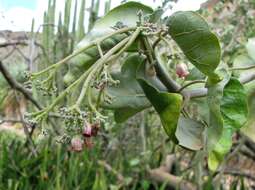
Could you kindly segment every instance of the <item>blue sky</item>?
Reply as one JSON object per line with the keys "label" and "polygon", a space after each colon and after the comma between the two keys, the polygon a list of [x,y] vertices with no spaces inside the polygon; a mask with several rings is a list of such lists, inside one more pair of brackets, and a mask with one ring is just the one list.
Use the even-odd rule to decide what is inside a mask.
{"label": "blue sky", "polygon": [[[0,0],[0,30],[26,31],[30,31],[32,19],[35,18],[35,25],[37,29],[42,23],[43,21],[43,14],[47,7],[48,0]],[[175,5],[173,10],[168,10],[167,15],[171,15],[174,11],[183,10],[195,10],[199,9],[201,3],[206,0],[179,0],[177,4]],[[155,8],[161,4],[161,0],[136,0]],[[63,12],[64,8],[64,4],[65,0],[56,0],[57,6],[57,15],[61,11]],[[115,7],[115,6],[119,5],[122,0],[112,0],[112,4],[111,8]],[[89,8],[91,0],[86,0],[87,9]],[[104,11],[104,7],[102,6],[99,11],[102,15]],[[85,17],[88,18],[88,12],[85,12]],[[103,6],[105,0],[100,0]],[[78,7],[81,1],[82,0],[78,0]]]}
{"label": "blue sky", "polygon": [[[15,7],[22,7],[30,9],[32,9],[32,10],[36,8],[36,0],[1,0],[0,2],[2,3],[2,7],[5,9],[9,9]],[[46,1],[48,0],[44,0]]]}

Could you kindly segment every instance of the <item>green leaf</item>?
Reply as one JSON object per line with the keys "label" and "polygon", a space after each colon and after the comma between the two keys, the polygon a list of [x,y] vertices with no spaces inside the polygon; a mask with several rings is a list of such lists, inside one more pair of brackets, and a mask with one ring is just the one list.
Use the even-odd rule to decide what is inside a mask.
{"label": "green leaf", "polygon": [[107,190],[107,185],[105,173],[103,169],[101,167],[100,170],[96,173],[96,177],[93,185],[92,190],[100,190],[98,189],[103,190]]}
{"label": "green leaf", "polygon": [[166,87],[159,80],[156,75],[149,75],[150,69],[149,64],[146,64],[145,57],[136,53],[131,53],[125,60],[120,72],[112,75],[113,78],[120,81],[120,85],[108,87],[106,90],[109,95],[113,96],[113,100],[111,104],[104,104],[103,106],[106,108],[115,110],[114,116],[116,122],[120,123],[125,121],[129,118],[133,116],[137,113],[151,106],[150,102],[148,100],[145,95],[136,78],[141,78],[143,79],[156,88],[162,91],[167,91]]}
{"label": "green leaf", "polygon": [[146,108],[150,107],[151,105],[144,94],[142,89],[136,79],[136,72],[138,67],[141,63],[145,61],[145,57],[142,56],[137,53],[133,53],[125,59],[124,63],[121,69],[121,72],[113,74],[112,76],[115,80],[119,80],[121,82],[117,86],[113,86],[107,87],[106,92],[114,98],[110,104],[103,104],[102,106],[106,108],[115,110],[115,121],[120,123],[125,121],[125,120]]}
{"label": "green leaf", "polygon": [[159,115],[161,120],[161,122],[168,136],[176,143],[178,143],[178,141],[175,135],[176,130],[178,122],[178,119],[181,111],[182,101],[182,97],[180,94],[174,93],[161,92],[156,89],[145,81],[145,80],[140,78],[138,80],[146,96],[149,100]]}
{"label": "green leaf", "polygon": [[179,120],[177,129],[175,134],[179,142],[179,146],[180,145],[191,150],[200,150],[203,146],[203,136],[204,128],[203,124],[194,120],[188,118],[180,117]]}
{"label": "green leaf", "polygon": [[224,125],[224,127],[238,130],[239,129],[244,125],[247,120],[248,113],[247,96],[247,95],[243,86],[238,79],[232,77],[225,87],[223,93],[223,97],[221,101],[221,113],[223,117]]}
{"label": "green leaf", "polygon": [[226,70],[222,69],[218,71],[219,76],[224,76],[224,79],[220,82],[216,84],[208,86],[208,92],[207,101],[209,109],[209,126],[206,131],[207,135],[207,143],[206,141],[207,150],[209,151],[213,150],[216,143],[220,140],[223,128],[223,119],[221,113],[221,107],[220,109],[221,102],[223,95],[223,91],[225,86],[228,82],[230,80],[230,76],[227,72]]}
{"label": "green leaf", "polygon": [[180,12],[175,13],[169,18],[168,22],[169,32],[171,36],[176,42],[189,60],[195,66],[203,73],[208,76],[213,83],[219,82],[219,78],[214,72],[220,62],[221,54],[221,50],[218,38],[212,33],[207,23],[201,16],[194,12],[190,11]]}
{"label": "green leaf", "polygon": [[254,62],[255,60],[255,38],[252,38],[248,39],[248,41],[246,45],[246,49],[249,55],[253,60]]}
{"label": "green leaf", "polygon": [[231,149],[232,143],[232,137],[233,133],[241,128],[246,122],[248,117],[248,113],[247,96],[244,88],[242,84],[235,78],[231,78],[225,86],[223,91],[223,95],[220,102],[220,112],[223,123],[223,126],[219,141],[215,145],[213,149],[209,154],[208,164],[211,170],[216,170],[219,164],[223,159],[225,154]]}
{"label": "green leaf", "polygon": [[246,91],[248,96],[248,110],[249,114],[248,115],[248,119],[244,127],[241,129],[242,133],[249,137],[249,138],[255,142],[255,120],[254,116],[255,112],[255,81],[251,81],[251,82],[244,85]]}
{"label": "green leaf", "polygon": [[186,78],[186,80],[191,80],[189,81],[194,80],[201,80],[205,79],[205,75],[201,72],[195,67],[191,69],[189,74]]}
{"label": "green leaf", "polygon": [[[149,7],[137,2],[129,2],[122,4],[113,9],[109,12],[103,17],[97,21],[92,29],[85,37],[82,41],[77,44],[76,50],[81,48],[89,44],[93,41],[114,31],[113,27],[118,23],[121,23],[121,25],[131,27],[135,27],[139,19],[137,12],[141,10],[144,15],[152,14],[153,10]],[[64,79],[65,83],[69,84],[77,78],[95,62],[99,57],[99,53],[96,47],[92,47],[87,50],[83,53],[78,55],[68,62],[70,66],[69,71],[66,75]],[[119,34],[105,40],[100,44],[103,51],[107,51],[113,47],[127,36],[127,34]]]}
{"label": "green leaf", "polygon": [[[233,68],[242,68],[246,67],[253,66],[255,65],[255,61],[252,58],[245,54],[244,54],[237,56],[234,60],[233,64]],[[240,70],[234,71],[234,76],[242,78],[243,77],[252,72],[253,72],[255,71],[250,69],[248,70]]]}
{"label": "green leaf", "polygon": [[160,19],[164,13],[164,10],[161,8],[157,8],[150,16],[149,22],[150,21],[152,23],[156,23],[159,19],[160,21]]}
{"label": "green leaf", "polygon": [[232,138],[233,132],[231,129],[227,128],[223,130],[220,140],[216,144],[214,148],[210,153],[209,151],[208,161],[208,165],[210,169],[210,170],[215,171],[224,158],[225,154],[228,153],[231,148],[232,144]]}

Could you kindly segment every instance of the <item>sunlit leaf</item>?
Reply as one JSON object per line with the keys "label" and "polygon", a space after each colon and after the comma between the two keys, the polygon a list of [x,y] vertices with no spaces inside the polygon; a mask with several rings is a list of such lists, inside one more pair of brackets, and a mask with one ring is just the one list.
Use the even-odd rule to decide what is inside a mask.
{"label": "sunlit leaf", "polygon": [[[81,42],[79,42],[75,49],[81,48],[89,44],[93,41],[114,31],[113,27],[118,23],[123,26],[132,27],[136,26],[139,19],[138,14],[137,16],[138,11],[142,11],[144,15],[152,14],[153,10],[149,7],[140,3],[136,2],[129,2],[122,4],[113,9],[104,16],[97,21],[92,29],[85,37]],[[75,79],[79,76],[95,62],[99,57],[99,53],[97,47],[93,47],[78,55],[72,59],[69,63],[70,64],[69,71],[66,75],[64,79],[67,84],[71,83]],[[103,41],[101,44],[103,51],[108,50],[111,48],[127,36],[127,34],[119,34],[107,39]]]}
{"label": "sunlit leaf", "polygon": [[203,73],[209,77],[211,82],[215,83],[219,81],[219,77],[214,73],[214,71],[220,63],[221,54],[221,50],[218,38],[212,33],[207,23],[201,16],[194,12],[190,11],[186,11],[184,12],[180,11],[180,12],[175,13],[168,19],[169,32],[172,37],[177,43],[186,56],[189,60],[195,66]]}
{"label": "sunlit leaf", "polygon": [[221,108],[221,112],[223,119],[224,123],[224,127],[229,128],[235,129],[239,129],[244,125],[247,120],[248,113],[247,96],[247,95],[243,86],[237,79],[233,78],[232,77],[225,87],[223,93],[223,97],[220,104]]}
{"label": "sunlit leaf", "polygon": [[221,117],[223,122],[223,126],[219,141],[215,145],[209,155],[208,163],[211,170],[215,170],[219,164],[223,159],[225,154],[231,149],[232,143],[232,137],[233,133],[243,127],[246,122],[248,117],[248,113],[247,96],[244,88],[242,84],[235,78],[231,78],[225,86],[223,91],[223,95],[220,102],[220,109]]}
{"label": "sunlit leaf", "polygon": [[255,61],[255,38],[251,38],[249,39],[248,40],[248,41],[246,45],[246,48],[248,53],[251,58]]}
{"label": "sunlit leaf", "polygon": [[142,89],[136,79],[136,72],[138,67],[141,63],[145,61],[144,57],[136,53],[131,55],[125,60],[120,73],[116,73],[111,76],[116,80],[119,80],[119,85],[107,87],[106,91],[109,95],[113,97],[112,102],[110,103],[103,103],[103,107],[110,109],[116,110],[115,113],[115,120],[118,122],[123,122],[130,117],[141,111],[146,108],[150,107],[151,105],[144,94]]}
{"label": "sunlit leaf", "polygon": [[178,141],[175,135],[176,130],[180,113],[181,112],[182,100],[182,96],[179,94],[175,93],[161,92],[159,91],[149,84],[143,79],[138,79],[139,82],[146,96],[149,100],[159,115],[161,120],[161,122],[168,136],[176,143],[178,143]]}
{"label": "sunlit leaf", "polygon": [[221,107],[220,109],[221,102],[223,95],[223,91],[225,86],[228,82],[230,80],[230,76],[227,72],[226,70],[222,69],[218,71],[218,75],[224,76],[224,79],[220,82],[216,84],[208,86],[208,94],[207,99],[209,110],[209,126],[207,129],[207,143],[206,141],[207,150],[209,151],[213,150],[216,143],[220,140],[223,128],[223,119],[221,113]]}

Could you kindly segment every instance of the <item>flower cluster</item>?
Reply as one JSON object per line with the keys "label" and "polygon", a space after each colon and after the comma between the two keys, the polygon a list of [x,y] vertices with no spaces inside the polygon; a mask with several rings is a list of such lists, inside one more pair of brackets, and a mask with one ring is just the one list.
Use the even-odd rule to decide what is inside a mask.
{"label": "flower cluster", "polygon": [[92,137],[93,137],[97,136],[98,132],[100,126],[99,123],[91,124],[87,122],[86,121],[83,127],[82,135],[81,136],[77,136],[72,138],[70,143],[71,145],[71,150],[75,152],[80,152],[86,148],[92,148],[93,146]]}

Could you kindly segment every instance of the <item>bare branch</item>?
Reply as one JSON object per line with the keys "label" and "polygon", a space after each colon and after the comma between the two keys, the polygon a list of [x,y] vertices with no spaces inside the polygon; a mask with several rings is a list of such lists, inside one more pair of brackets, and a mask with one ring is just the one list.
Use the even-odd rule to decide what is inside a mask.
{"label": "bare branch", "polygon": [[4,77],[10,86],[14,89],[22,93],[26,98],[27,99],[35,105],[38,109],[42,109],[41,105],[32,97],[31,93],[14,79],[9,72],[5,67],[1,61],[0,62],[0,70],[2,73]]}
{"label": "bare branch", "polygon": [[14,46],[21,45],[26,46],[27,44],[27,42],[25,41],[9,41],[11,42],[0,43],[0,48],[2,48],[10,46]]}
{"label": "bare branch", "polygon": [[155,181],[161,183],[167,183],[168,186],[171,187],[182,190],[193,190],[197,189],[195,185],[185,180],[181,177],[170,174],[169,171],[171,168],[175,159],[175,156],[173,155],[168,155],[164,164],[158,168],[149,170],[148,173],[150,178]]}

